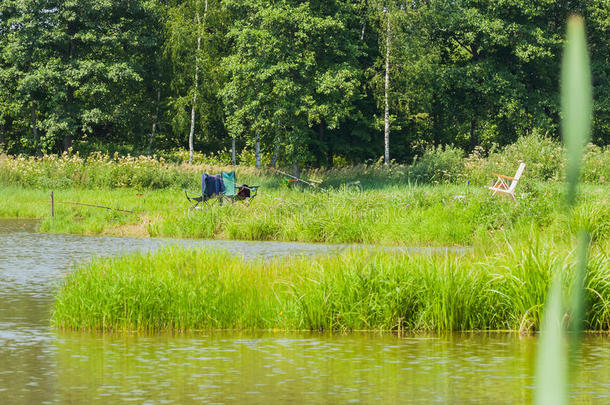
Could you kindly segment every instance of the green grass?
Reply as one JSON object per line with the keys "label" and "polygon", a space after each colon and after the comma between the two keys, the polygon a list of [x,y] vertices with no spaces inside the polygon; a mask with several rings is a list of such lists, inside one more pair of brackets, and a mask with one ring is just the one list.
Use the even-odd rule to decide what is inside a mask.
{"label": "green grass", "polygon": [[[352,251],[338,256],[250,262],[216,251],[169,248],[156,252],[109,259],[99,259],[81,266],[66,277],[58,293],[52,317],[53,324],[58,328],[92,330],[137,330],[266,329],[301,330],[425,330],[440,331],[463,330],[534,330],[539,328],[543,304],[553,276],[558,271],[566,274],[565,283],[569,284],[574,263],[570,255],[566,258],[565,251],[534,240],[516,247],[505,244],[500,252],[489,256],[473,253],[462,255],[402,255],[370,251]],[[593,330],[608,330],[610,326],[610,258],[601,248],[590,261],[587,289],[586,327]]]}
{"label": "green grass", "polygon": [[[562,205],[565,192],[560,182],[565,164],[560,143],[540,136],[522,137],[514,144],[484,156],[478,149],[468,157],[453,148],[438,148],[428,151],[411,165],[365,165],[307,171],[304,177],[323,181],[320,189],[286,187],[282,177],[270,171],[239,165],[236,169],[238,182],[260,186],[261,193],[249,207],[242,204],[214,206],[203,212],[190,212],[181,188],[199,190],[201,172],[216,173],[233,169],[228,166],[217,166],[218,161],[199,155],[198,164],[188,165],[180,162],[180,153],[171,162],[160,158],[92,154],[84,158],[77,154],[36,158],[0,156],[0,217],[30,217],[42,219],[40,231],[63,233],[259,240],[280,240],[337,243],[361,243],[395,245],[486,245],[500,237],[518,240],[533,231],[547,233],[563,240],[570,237],[564,230],[589,229],[595,242],[608,239],[610,211],[609,207],[610,150],[589,146],[583,178],[589,182],[583,189],[574,215],[568,215]],[[521,159],[527,163],[526,171],[517,189],[520,198],[517,204],[500,197],[492,197],[485,187],[492,180],[491,171],[512,174]],[[78,206],[60,204],[67,201],[138,211],[138,215]],[[56,197],[55,219],[50,219],[49,194],[53,189]],[[360,182],[364,192],[355,193],[344,186],[354,181]]]}
{"label": "green grass", "polygon": [[[527,188],[525,197],[517,202],[491,195],[485,188],[447,185],[437,186],[389,186],[380,190],[367,190],[356,194],[340,190],[324,193],[278,188],[266,191],[285,202],[260,194],[249,206],[241,203],[219,205],[215,202],[205,211],[190,211],[181,189],[168,189],[139,191],[127,188],[101,190],[69,189],[55,191],[55,218],[50,218],[50,190],[38,191],[12,187],[0,187],[0,217],[29,217],[42,219],[40,228],[42,232],[168,237],[255,240],[269,240],[396,245],[457,245],[484,246],[497,239],[519,240],[534,231],[548,234],[564,241],[571,236],[564,231],[584,227],[590,230],[594,240],[603,242],[610,237],[610,205],[608,199],[610,187],[589,185],[582,191],[582,201],[571,216],[565,213],[560,185],[539,183]],[[61,204],[62,201],[87,203],[135,211],[138,215],[95,208]]]}

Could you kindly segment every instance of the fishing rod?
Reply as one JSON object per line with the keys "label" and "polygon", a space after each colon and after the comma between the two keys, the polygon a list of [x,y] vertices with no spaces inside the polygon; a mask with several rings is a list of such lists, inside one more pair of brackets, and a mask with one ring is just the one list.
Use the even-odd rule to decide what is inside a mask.
{"label": "fishing rod", "polygon": [[283,203],[296,206],[297,204],[289,202],[277,197],[271,195],[260,191],[258,186],[253,186],[251,187],[244,184],[238,187],[247,189],[256,193],[259,193],[266,196],[279,201]]}
{"label": "fishing rod", "polygon": [[127,210],[98,205],[82,203],[72,202],[58,201],[54,201],[54,203],[60,204],[64,204],[82,206],[98,208],[100,208],[108,210],[118,211],[128,213],[139,214],[138,212],[134,211]]}
{"label": "fishing rod", "polygon": [[267,166],[267,168],[278,172],[283,175],[293,179],[298,182],[301,182],[310,186],[311,187],[316,188],[320,185],[318,184],[322,181],[313,182],[309,182],[287,173],[275,168],[271,166]]}

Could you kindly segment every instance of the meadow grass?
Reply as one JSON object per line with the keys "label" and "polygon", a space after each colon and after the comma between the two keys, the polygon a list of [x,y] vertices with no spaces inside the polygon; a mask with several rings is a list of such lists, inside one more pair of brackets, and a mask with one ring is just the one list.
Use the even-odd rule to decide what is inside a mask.
{"label": "meadow grass", "polygon": [[[220,206],[214,201],[204,211],[190,211],[181,189],[137,190],[126,188],[100,190],[68,189],[55,191],[55,218],[50,218],[50,190],[38,191],[16,187],[0,187],[0,217],[20,217],[41,218],[40,231],[47,232],[98,235],[141,236],[249,240],[275,240],[338,243],[353,243],[395,245],[457,245],[484,246],[496,239],[520,240],[533,231],[542,232],[563,240],[570,237],[566,230],[588,228],[596,241],[604,241],[610,237],[609,187],[590,185],[583,189],[581,202],[570,216],[563,210],[561,188],[556,184],[537,183],[527,188],[518,202],[492,195],[483,187],[446,185],[434,186],[394,186],[354,193],[344,190],[325,192],[300,191],[281,187],[269,192],[276,198],[259,194],[249,206],[242,203],[226,203]],[[134,211],[139,214],[62,204],[63,201],[93,204]]]}
{"label": "meadow grass", "polygon": [[[560,143],[532,134],[502,149],[483,155],[479,149],[468,156],[450,147],[430,149],[410,165],[390,165],[386,168],[375,164],[306,171],[305,178],[322,180],[320,188],[287,187],[283,177],[269,170],[243,166],[236,166],[238,183],[261,186],[259,195],[249,207],[242,204],[226,204],[221,207],[214,203],[204,211],[188,211],[182,188],[199,191],[201,172],[216,173],[233,170],[230,166],[219,165],[220,160],[199,156],[196,164],[186,165],[174,154],[171,161],[158,157],[134,157],[93,153],[85,157],[76,154],[50,155],[39,158],[0,156],[0,217],[19,217],[42,218],[40,231],[61,233],[257,240],[272,240],[399,245],[487,245],[499,235],[518,240],[533,230],[552,234],[561,239],[568,237],[565,231],[586,227],[596,241],[608,238],[610,211],[608,201],[610,187],[605,180],[610,177],[610,155],[608,150],[592,146],[588,147],[583,178],[589,182],[583,189],[574,215],[567,215],[562,206],[564,192],[560,181],[565,164]],[[520,159],[529,164],[517,189],[518,203],[492,195],[483,187],[492,179],[490,172],[495,171],[511,174]],[[61,204],[61,202],[76,202],[136,211],[138,215],[95,208]],[[55,218],[50,220],[49,194],[52,189],[56,195]],[[362,193],[346,186],[353,182],[360,182]]]}
{"label": "meadow grass", "polygon": [[[67,276],[58,292],[52,316],[53,326],[64,329],[140,331],[226,329],[261,329],[343,331],[364,330],[387,331],[410,330],[441,331],[468,330],[514,330],[529,331],[538,329],[546,293],[555,273],[562,272],[567,286],[570,282],[574,264],[573,257],[565,250],[534,240],[514,246],[506,243],[501,251],[487,256],[473,252],[463,255],[414,255],[392,254],[385,251],[355,250],[333,257],[309,257],[262,261],[245,261],[221,251],[188,249],[172,247],[151,253],[106,259],[96,259],[79,267]],[[606,250],[600,248],[591,256],[586,283],[587,305],[585,319],[587,330],[610,330],[610,260]]]}

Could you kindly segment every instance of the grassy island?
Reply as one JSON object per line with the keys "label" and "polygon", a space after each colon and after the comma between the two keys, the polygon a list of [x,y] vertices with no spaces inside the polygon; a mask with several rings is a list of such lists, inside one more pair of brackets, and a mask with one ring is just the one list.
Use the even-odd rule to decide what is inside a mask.
{"label": "grassy island", "polygon": [[[574,258],[562,249],[558,250],[536,240],[514,245],[495,246],[500,253],[482,256],[473,252],[462,255],[406,255],[361,250],[330,257],[264,261],[244,261],[222,252],[168,248],[154,253],[96,260],[81,267],[67,277],[58,295],[52,320],[55,327],[81,330],[174,331],[213,329],[266,329],[340,331],[363,330],[387,331],[414,330],[438,331],[459,330],[518,330],[524,333],[539,328],[544,301],[554,273],[564,272],[564,282],[569,286],[573,275]],[[586,329],[607,331],[610,327],[610,259],[606,251],[596,250],[591,254],[586,285],[587,296]]]}

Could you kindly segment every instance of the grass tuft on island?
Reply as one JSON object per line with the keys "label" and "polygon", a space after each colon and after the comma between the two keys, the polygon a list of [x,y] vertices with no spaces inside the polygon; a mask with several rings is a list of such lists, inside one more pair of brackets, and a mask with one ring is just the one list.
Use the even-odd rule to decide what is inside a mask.
{"label": "grass tuft on island", "polygon": [[[566,285],[571,283],[574,259],[567,251],[533,239],[517,247],[506,244],[497,247],[496,254],[485,256],[473,252],[463,255],[392,254],[385,251],[356,250],[332,257],[278,259],[269,261],[246,261],[221,251],[187,249],[172,247],[152,253],[96,260],[80,267],[67,276],[58,292],[52,318],[53,326],[62,329],[116,331],[173,331],[231,329],[260,329],[342,331],[366,330],[379,331],[417,330],[428,331],[499,330],[531,331],[538,329],[547,291],[555,272],[563,272]],[[610,259],[604,249],[597,246],[590,257],[587,283],[586,329],[598,331],[610,329]]]}

